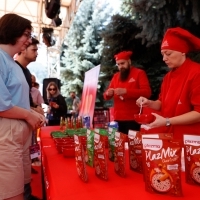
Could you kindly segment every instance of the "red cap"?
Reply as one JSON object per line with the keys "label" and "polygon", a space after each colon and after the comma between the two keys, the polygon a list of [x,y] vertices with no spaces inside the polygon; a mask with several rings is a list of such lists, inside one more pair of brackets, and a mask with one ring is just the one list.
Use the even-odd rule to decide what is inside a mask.
{"label": "red cap", "polygon": [[115,55],[114,56],[116,61],[119,60],[129,60],[132,54],[132,52],[130,51],[123,51]]}
{"label": "red cap", "polygon": [[189,32],[186,30],[179,27],[175,27],[177,28],[171,28],[167,30],[164,36],[161,46],[161,50],[167,49],[172,50],[178,51],[183,53],[187,53],[191,51],[195,51],[200,50],[200,39],[193,35]]}

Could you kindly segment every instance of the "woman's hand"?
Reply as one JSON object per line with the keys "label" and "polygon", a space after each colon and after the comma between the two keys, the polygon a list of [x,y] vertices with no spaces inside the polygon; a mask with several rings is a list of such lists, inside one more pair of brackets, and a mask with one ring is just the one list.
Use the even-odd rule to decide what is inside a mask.
{"label": "woman's hand", "polygon": [[155,101],[147,99],[148,98],[143,97],[139,97],[136,101],[136,103],[139,107],[143,106],[141,107],[148,107],[155,110],[160,110],[161,108],[161,101],[159,100],[155,100]]}
{"label": "woman's hand", "polygon": [[26,121],[31,125],[33,129],[37,129],[43,126],[45,122],[45,118],[42,114],[38,113],[33,110],[30,110],[30,114],[27,116]]}
{"label": "woman's hand", "polygon": [[150,113],[155,116],[155,120],[151,123],[149,124],[145,124],[150,128],[154,128],[164,126],[166,125],[166,118],[162,117],[162,116],[155,113]]}
{"label": "woman's hand", "polygon": [[136,101],[136,106],[137,104],[140,108],[141,106],[144,107],[149,107],[149,105],[151,101],[151,100],[148,99],[144,97],[139,97]]}
{"label": "woman's hand", "polygon": [[53,101],[52,107],[56,108],[57,110],[59,107],[59,105],[54,102]]}

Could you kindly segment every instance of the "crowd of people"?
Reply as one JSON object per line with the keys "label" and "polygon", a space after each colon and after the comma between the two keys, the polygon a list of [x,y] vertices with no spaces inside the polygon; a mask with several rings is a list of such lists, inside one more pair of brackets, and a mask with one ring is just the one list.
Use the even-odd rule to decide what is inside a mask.
{"label": "crowd of people", "polygon": [[[45,117],[42,107],[44,101],[41,94],[38,89],[39,85],[36,80],[27,67],[29,63],[36,60],[39,41],[31,36],[32,28],[31,21],[28,20],[15,14],[6,14],[0,18],[0,83],[1,87],[0,94],[0,153],[1,153],[0,166],[1,175],[0,180],[0,199],[5,200],[25,200],[38,199],[31,194],[31,161],[29,153],[29,148],[36,130],[45,124],[49,126],[56,125],[60,125],[60,117],[78,117],[81,103],[74,90],[69,93],[71,105],[67,105],[65,97],[60,93],[60,89],[55,82],[50,82],[46,89],[48,109]],[[163,133],[173,133],[175,138],[180,139],[184,133],[199,134],[200,122],[200,64],[192,61],[186,56],[188,52],[200,50],[200,39],[183,29],[179,28],[169,28],[165,34],[161,46],[161,53],[164,61],[170,70],[165,76],[162,83],[159,97],[157,101],[148,100],[151,96],[151,88],[145,71],[136,67],[131,64],[131,57],[133,52],[129,51],[118,52],[114,57],[119,71],[113,77],[108,87],[103,95],[105,100],[114,99],[114,120],[118,122],[119,131],[128,134],[129,129],[136,130],[140,130],[140,125],[134,119],[134,114],[138,114],[140,106],[151,108],[151,114],[155,116],[155,120],[146,126],[153,132],[155,128]],[[17,53],[16,60],[13,59]]]}

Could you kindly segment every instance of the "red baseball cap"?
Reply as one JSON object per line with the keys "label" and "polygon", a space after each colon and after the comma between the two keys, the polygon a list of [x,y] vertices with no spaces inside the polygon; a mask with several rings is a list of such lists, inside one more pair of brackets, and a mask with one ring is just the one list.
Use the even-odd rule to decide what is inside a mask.
{"label": "red baseball cap", "polygon": [[200,39],[193,35],[189,32],[186,30],[179,27],[175,27],[177,28],[169,28],[166,32],[163,39],[161,46],[161,50],[167,49],[172,50],[178,51],[183,53],[187,53],[191,51],[196,51],[200,50]]}
{"label": "red baseball cap", "polygon": [[114,56],[116,61],[119,60],[129,60],[132,54],[132,51],[123,51],[115,55]]}

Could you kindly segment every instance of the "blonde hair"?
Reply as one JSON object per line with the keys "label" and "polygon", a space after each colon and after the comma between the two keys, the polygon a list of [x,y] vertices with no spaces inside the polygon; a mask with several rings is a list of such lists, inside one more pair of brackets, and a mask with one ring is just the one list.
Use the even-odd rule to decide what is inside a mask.
{"label": "blonde hair", "polygon": [[[47,99],[50,99],[52,97],[57,97],[60,93],[59,89],[56,83],[54,82],[50,82],[47,86],[46,90],[47,94]],[[52,95],[50,94],[49,89],[52,85],[53,86],[56,88],[56,92]]]}

